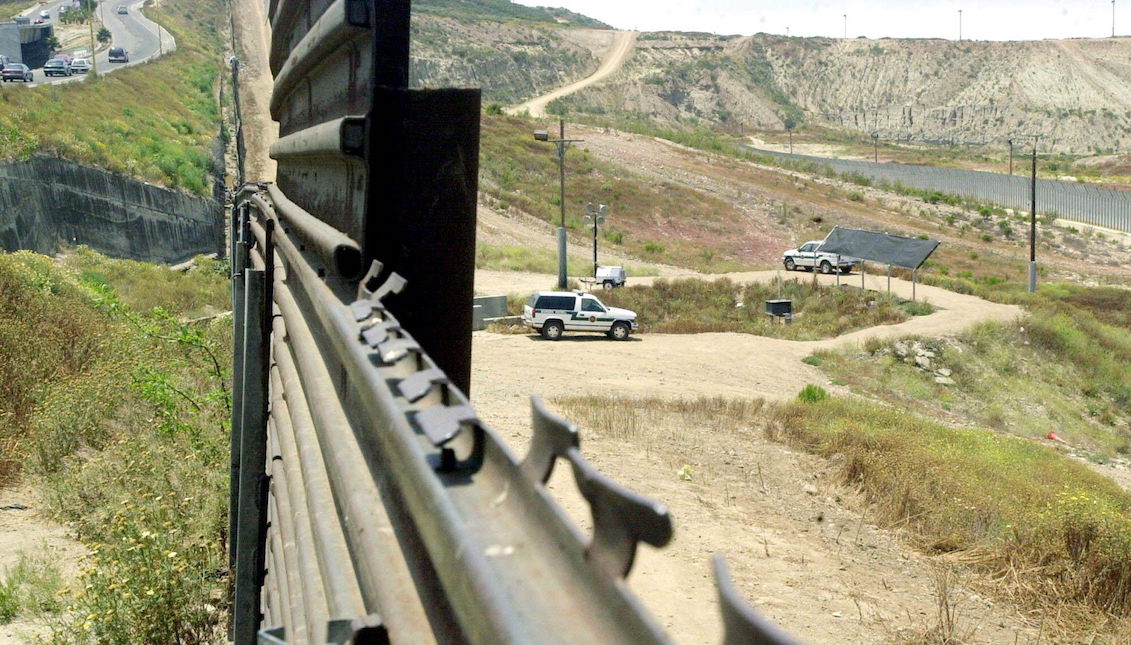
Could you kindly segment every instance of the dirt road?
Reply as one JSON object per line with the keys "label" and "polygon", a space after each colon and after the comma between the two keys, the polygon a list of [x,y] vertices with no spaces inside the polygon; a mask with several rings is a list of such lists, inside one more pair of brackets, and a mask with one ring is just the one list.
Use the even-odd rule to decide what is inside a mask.
{"label": "dirt road", "polygon": [[[473,343],[473,392],[478,396],[474,373],[480,370],[490,382],[484,386],[491,389],[512,388],[525,393],[538,393],[530,387],[544,382],[555,395],[615,392],[636,396],[686,397],[707,396],[761,397],[772,401],[793,398],[807,383],[819,383],[831,390],[820,370],[800,361],[814,351],[847,344],[861,345],[868,338],[894,338],[913,335],[936,336],[956,333],[981,320],[1009,321],[1021,315],[1020,307],[1003,305],[925,285],[916,286],[916,297],[939,307],[932,315],[914,317],[900,324],[865,329],[832,339],[802,342],[734,333],[713,333],[689,335],[642,334],[625,343],[609,343],[599,334],[569,334],[559,343],[548,343],[535,336],[475,333]],[[480,293],[525,293],[544,288],[553,282],[552,275],[481,271],[476,274],[476,290]],[[777,271],[759,271],[724,275],[736,282],[767,282],[778,276],[812,281],[814,274]],[[890,290],[902,297],[911,298],[912,283],[893,277]],[[866,288],[881,291],[888,287],[883,276],[865,276]],[[839,278],[843,284],[860,285],[859,274]],[[822,284],[835,284],[835,276],[816,275]],[[508,367],[497,371],[483,362],[489,360]],[[649,284],[654,278],[635,278],[633,284]]]}
{"label": "dirt road", "polygon": [[569,85],[557,89],[549,93],[520,104],[506,108],[505,111],[510,114],[520,114],[527,111],[533,117],[545,117],[545,106],[553,100],[570,94],[605,79],[620,68],[632,50],[638,34],[634,32],[617,32],[612,45],[599,68],[590,76]]}
{"label": "dirt road", "polygon": [[[674,543],[659,551],[642,546],[629,586],[678,643],[718,643],[721,639],[717,597],[707,564],[712,553],[725,554],[739,589],[759,610],[794,635],[814,644],[922,642],[924,633],[938,623],[935,585],[942,563],[915,552],[896,531],[880,529],[868,520],[866,503],[835,483],[836,467],[825,460],[789,450],[740,422],[734,427],[692,424],[650,410],[649,400],[711,398],[790,400],[808,382],[838,391],[819,370],[800,361],[816,349],[859,343],[868,337],[935,336],[957,332],[980,320],[1009,320],[1019,315],[1020,309],[920,285],[915,294],[940,308],[934,314],[822,341],[798,342],[732,333],[685,335],[645,334],[617,344],[599,335],[572,334],[553,344],[535,336],[473,333],[472,400],[479,414],[522,455],[529,438],[529,396],[550,398],[589,394],[615,394],[641,399],[641,406],[619,412],[636,433],[628,437],[602,436],[582,426],[582,453],[616,481],[669,506],[676,524]],[[1005,605],[999,607],[967,585],[956,584],[946,599],[968,641],[998,643],[1029,642],[1036,630]],[[527,292],[552,285],[553,275],[478,270],[475,281],[478,293]],[[550,480],[556,499],[584,532],[590,528],[588,509],[567,473]],[[780,272],[766,271],[727,275],[737,282],[770,280]],[[892,291],[910,298],[911,283],[893,278]],[[865,277],[868,288],[886,289],[886,279]],[[665,268],[666,277],[691,273]],[[859,274],[841,279],[859,285]],[[835,277],[817,275],[818,281],[833,282]],[[695,475],[677,475],[685,465]]]}

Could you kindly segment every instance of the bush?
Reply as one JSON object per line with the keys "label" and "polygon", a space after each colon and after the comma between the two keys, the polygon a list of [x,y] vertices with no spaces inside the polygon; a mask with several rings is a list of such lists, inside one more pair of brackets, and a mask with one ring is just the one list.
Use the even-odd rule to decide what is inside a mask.
{"label": "bush", "polygon": [[797,399],[800,401],[807,403],[813,403],[825,400],[829,395],[822,387],[812,384],[807,384],[799,393]]}

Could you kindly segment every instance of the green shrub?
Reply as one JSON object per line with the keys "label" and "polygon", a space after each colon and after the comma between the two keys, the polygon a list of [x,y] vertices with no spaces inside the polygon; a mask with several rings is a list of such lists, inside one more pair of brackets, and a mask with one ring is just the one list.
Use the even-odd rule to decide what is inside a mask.
{"label": "green shrub", "polygon": [[800,401],[807,403],[813,403],[825,400],[829,395],[822,387],[812,384],[807,384],[799,393],[797,399]]}

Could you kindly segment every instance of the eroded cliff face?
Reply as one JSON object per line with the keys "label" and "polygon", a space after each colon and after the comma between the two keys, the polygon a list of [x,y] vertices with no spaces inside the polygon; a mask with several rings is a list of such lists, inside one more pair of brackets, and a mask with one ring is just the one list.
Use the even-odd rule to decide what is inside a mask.
{"label": "eroded cliff face", "polygon": [[[1131,142],[1131,39],[1054,40],[1022,42],[962,42],[931,40],[792,38],[764,35],[741,37],[661,32],[641,34],[623,68],[611,79],[557,102],[567,111],[633,116],[686,123],[706,122],[739,131],[752,128],[784,129],[786,121],[833,126],[893,140],[940,143],[1005,145],[1006,139],[1023,134],[1037,134],[1056,151],[1086,153],[1126,149]],[[518,23],[461,23],[448,19],[430,17],[415,24],[422,44],[414,40],[414,70],[420,82],[483,86],[486,101],[517,102],[592,73],[611,36],[598,30],[529,26]]]}
{"label": "eroded cliff face", "polygon": [[583,28],[561,28],[528,22],[460,21],[452,18],[427,15],[413,15],[410,78],[414,87],[482,87],[484,104],[494,103],[507,104],[538,95],[592,73],[600,65],[598,56],[612,41],[612,31]]}
{"label": "eroded cliff face", "polygon": [[1131,140],[1131,40],[1117,39],[1022,42],[956,42],[937,40],[847,40],[786,38],[761,35],[742,39],[655,33],[640,45],[620,75],[608,84],[573,97],[566,107],[583,111],[623,111],[653,118],[710,121],[738,128],[784,128],[787,119],[846,128],[892,140],[995,145],[1019,134],[1038,134],[1057,151],[1088,152],[1124,149]]}

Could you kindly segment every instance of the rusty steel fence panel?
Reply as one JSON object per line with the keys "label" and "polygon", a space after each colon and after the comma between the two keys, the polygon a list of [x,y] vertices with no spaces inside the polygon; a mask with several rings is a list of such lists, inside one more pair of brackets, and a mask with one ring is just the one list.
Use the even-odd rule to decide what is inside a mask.
{"label": "rusty steel fence panel", "polygon": [[[230,543],[234,585],[232,640],[238,645],[328,643],[668,643],[669,638],[629,591],[625,580],[641,541],[659,548],[670,541],[674,526],[666,508],[602,476],[581,454],[577,429],[532,398],[533,435],[528,453],[520,459],[478,416],[468,397],[478,155],[479,94],[476,90],[407,90],[409,2],[272,0],[268,5],[273,34],[269,61],[276,81],[270,105],[282,136],[270,151],[279,164],[276,184],[248,183],[236,193],[232,242],[235,337]],[[726,643],[788,643],[792,641],[758,616],[738,595],[720,558],[715,563]],[[592,535],[584,536],[552,499],[545,485],[557,464],[569,469],[593,516]]]}

